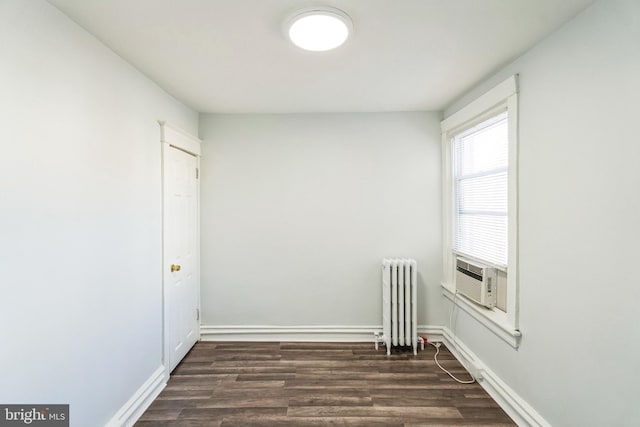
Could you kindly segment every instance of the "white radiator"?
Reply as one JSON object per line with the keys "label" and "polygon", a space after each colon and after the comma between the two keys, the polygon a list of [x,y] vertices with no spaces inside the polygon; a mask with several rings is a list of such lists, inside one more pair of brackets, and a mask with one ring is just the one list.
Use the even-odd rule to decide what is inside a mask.
{"label": "white radiator", "polygon": [[417,265],[414,259],[384,259],[382,263],[382,307],[383,329],[382,336],[376,340],[376,349],[378,341],[384,342],[389,356],[391,351],[391,346],[411,346],[415,356],[417,352],[417,345],[419,341],[424,346],[423,340],[417,336]]}

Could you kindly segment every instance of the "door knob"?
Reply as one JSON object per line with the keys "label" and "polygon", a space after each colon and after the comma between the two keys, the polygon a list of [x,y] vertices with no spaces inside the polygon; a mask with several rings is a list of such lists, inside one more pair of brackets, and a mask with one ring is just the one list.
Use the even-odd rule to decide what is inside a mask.
{"label": "door knob", "polygon": [[171,267],[171,272],[173,272],[180,271],[181,267],[180,265],[172,264]]}

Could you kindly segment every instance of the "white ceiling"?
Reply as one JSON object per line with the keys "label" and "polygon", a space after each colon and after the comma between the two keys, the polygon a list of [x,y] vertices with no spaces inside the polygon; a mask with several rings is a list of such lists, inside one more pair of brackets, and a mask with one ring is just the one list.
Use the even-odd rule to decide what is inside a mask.
{"label": "white ceiling", "polygon": [[[315,2],[296,0],[48,0],[54,5],[174,96],[199,112],[237,113],[336,112],[441,110],[474,84],[525,51],[590,4],[592,0],[321,0]],[[288,42],[283,35],[282,24],[286,17],[297,9],[316,5],[339,7],[352,17],[355,29],[353,37],[336,51],[313,53],[300,50]]]}

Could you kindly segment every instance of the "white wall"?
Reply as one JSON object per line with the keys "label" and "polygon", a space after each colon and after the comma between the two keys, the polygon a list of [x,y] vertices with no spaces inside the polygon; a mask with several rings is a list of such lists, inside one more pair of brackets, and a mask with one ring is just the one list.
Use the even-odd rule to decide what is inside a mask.
{"label": "white wall", "polygon": [[198,114],[181,105],[45,1],[3,0],[0,4],[0,207],[0,403],[70,403],[72,426],[103,426],[161,364],[161,201],[159,119],[165,119],[196,133]]}
{"label": "white wall", "polygon": [[418,262],[423,309],[418,323],[441,322],[438,285],[441,257],[440,168],[439,115],[435,113],[383,113],[377,114],[234,115],[201,115],[200,136],[204,139],[202,165],[202,293],[203,325],[349,326],[381,324],[380,273],[381,258],[389,256],[414,257]]}
{"label": "white wall", "polygon": [[555,426],[637,426],[640,411],[637,400],[640,395],[640,330],[636,313],[640,294],[639,281],[635,267],[640,256],[640,199],[638,195],[640,148],[637,126],[640,113],[640,3],[636,0],[611,0],[598,2],[515,62],[481,84],[448,109],[445,115],[450,114],[509,75],[520,72],[520,296],[522,343],[520,349],[515,351],[465,315],[460,313],[456,329],[462,341],[548,421]]}

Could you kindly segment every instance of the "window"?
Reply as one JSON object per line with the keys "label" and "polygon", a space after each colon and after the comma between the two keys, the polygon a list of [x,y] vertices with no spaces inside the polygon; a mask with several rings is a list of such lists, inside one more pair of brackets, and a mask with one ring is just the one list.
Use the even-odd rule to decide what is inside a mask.
{"label": "window", "polygon": [[458,254],[477,259],[506,269],[507,263],[508,161],[508,112],[503,112],[452,138],[452,144],[454,180],[454,251]]}
{"label": "window", "polygon": [[[517,76],[513,76],[442,121],[443,161],[443,216],[444,222],[443,255],[444,264],[443,281],[444,294],[480,322],[495,332],[514,347],[518,346],[520,334],[518,326],[517,251]],[[498,304],[496,308],[486,310],[463,297],[453,298],[455,291],[454,279],[455,260],[458,255],[498,268]]]}

